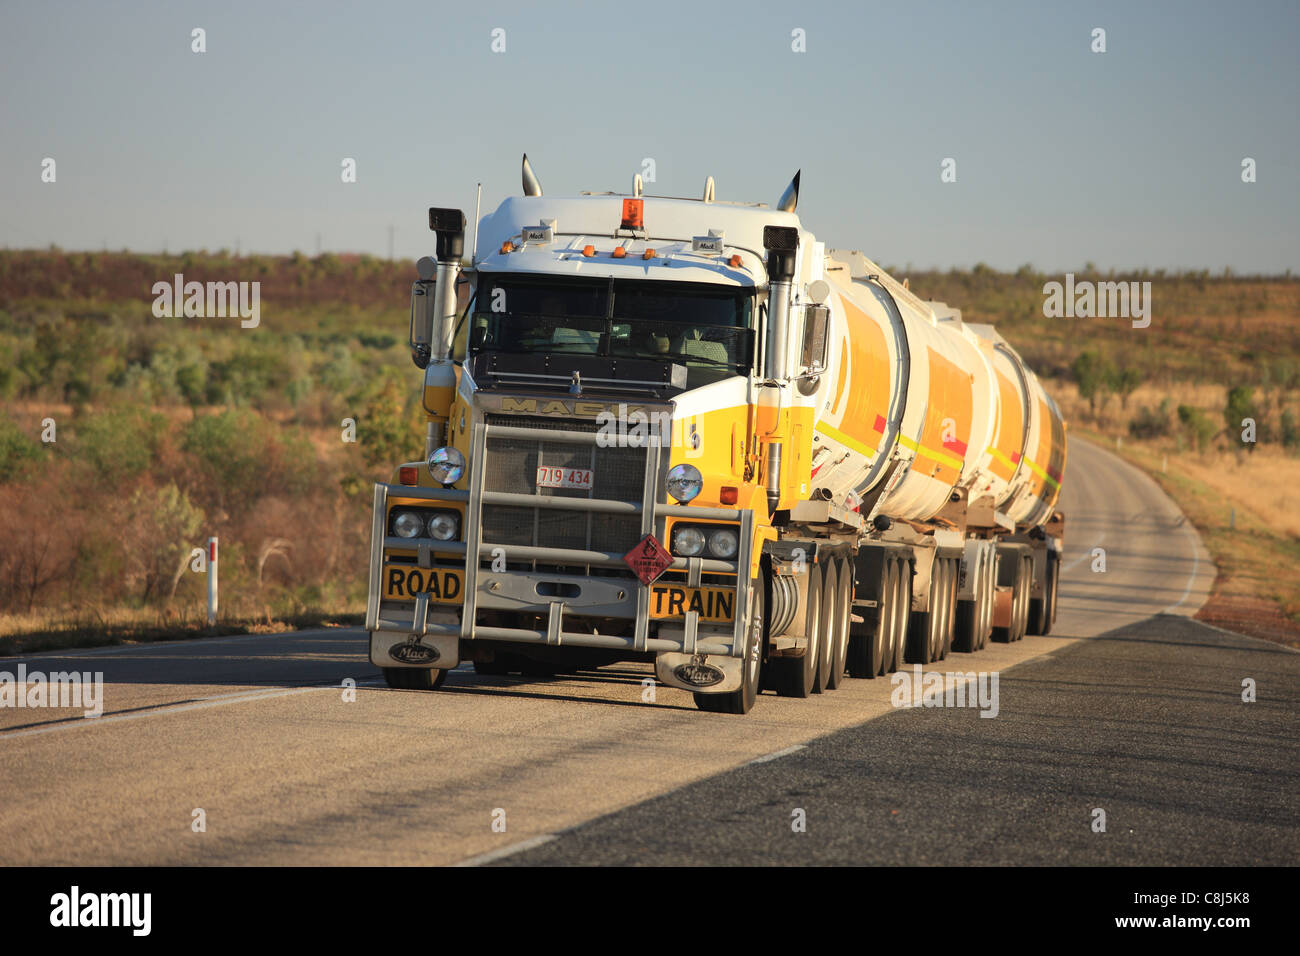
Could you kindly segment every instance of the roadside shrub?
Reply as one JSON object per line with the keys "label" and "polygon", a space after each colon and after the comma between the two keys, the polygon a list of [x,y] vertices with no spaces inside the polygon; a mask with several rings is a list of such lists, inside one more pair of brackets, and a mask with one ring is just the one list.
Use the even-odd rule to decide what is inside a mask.
{"label": "roadside shrub", "polygon": [[1172,432],[1172,424],[1170,412],[1170,402],[1167,397],[1160,404],[1158,408],[1154,409],[1147,406],[1142,406],[1137,414],[1129,423],[1128,428],[1130,435],[1139,439],[1149,439],[1165,437]]}

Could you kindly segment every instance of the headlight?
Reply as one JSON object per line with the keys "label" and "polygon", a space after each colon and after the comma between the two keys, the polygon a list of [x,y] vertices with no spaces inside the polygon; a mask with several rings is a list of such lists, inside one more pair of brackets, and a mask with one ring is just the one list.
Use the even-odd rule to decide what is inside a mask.
{"label": "headlight", "polygon": [[666,485],[669,494],[682,504],[687,504],[697,496],[702,489],[702,477],[700,472],[695,466],[688,464],[679,464],[671,469],[667,478]]}
{"label": "headlight", "polygon": [[421,536],[424,526],[424,522],[418,513],[405,511],[397,514],[393,522],[394,533],[398,536],[404,538],[413,538]]}
{"label": "headlight", "polygon": [[709,550],[715,557],[727,559],[734,557],[738,550],[738,536],[736,531],[729,529],[723,529],[712,532],[709,536]]}
{"label": "headlight", "polygon": [[441,484],[446,485],[454,483],[464,474],[465,466],[464,456],[457,449],[450,447],[443,447],[436,450],[428,457],[428,468],[433,479]]}
{"label": "headlight", "polygon": [[456,512],[446,511],[436,511],[428,518],[428,529],[431,536],[436,539],[446,541],[455,539],[459,532],[459,516]]}
{"label": "headlight", "polygon": [[698,555],[704,550],[706,541],[704,533],[698,528],[691,527],[675,528],[672,539],[672,551],[680,556],[691,557]]}

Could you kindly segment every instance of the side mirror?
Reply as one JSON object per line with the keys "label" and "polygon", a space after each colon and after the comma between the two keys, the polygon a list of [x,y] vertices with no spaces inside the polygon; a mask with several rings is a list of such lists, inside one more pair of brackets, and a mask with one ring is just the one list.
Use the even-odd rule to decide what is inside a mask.
{"label": "side mirror", "polygon": [[426,369],[431,357],[431,341],[435,311],[434,283],[430,280],[420,279],[413,283],[411,293],[411,305],[409,339],[413,363],[419,368]]}
{"label": "side mirror", "polygon": [[804,336],[802,349],[801,362],[806,375],[815,375],[825,370],[829,320],[829,308],[824,305],[809,305],[805,311]]}

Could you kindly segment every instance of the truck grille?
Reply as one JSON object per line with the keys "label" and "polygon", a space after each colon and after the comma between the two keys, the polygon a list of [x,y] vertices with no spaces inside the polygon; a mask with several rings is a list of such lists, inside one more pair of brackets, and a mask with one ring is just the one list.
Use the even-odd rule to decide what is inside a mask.
{"label": "truck grille", "polygon": [[[546,439],[547,430],[595,432],[600,428],[594,421],[488,414],[486,424],[538,429],[538,439],[496,438],[489,429],[485,453],[484,490],[520,494],[640,502],[642,498],[646,448],[586,446]],[[623,553],[629,551],[640,538],[640,517],[541,508],[492,506],[483,510],[483,542],[496,544],[596,550]],[[595,473],[592,490],[536,488],[536,474],[538,465],[590,469]]]}

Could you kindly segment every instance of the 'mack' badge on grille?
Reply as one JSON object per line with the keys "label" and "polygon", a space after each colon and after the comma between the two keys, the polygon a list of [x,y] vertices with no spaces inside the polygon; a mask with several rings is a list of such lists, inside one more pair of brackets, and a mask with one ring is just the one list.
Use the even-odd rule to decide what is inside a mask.
{"label": "'mack' badge on grille", "polygon": [[652,534],[648,534],[623,558],[625,562],[645,585],[650,585],[654,581],[671,565],[673,559]]}

